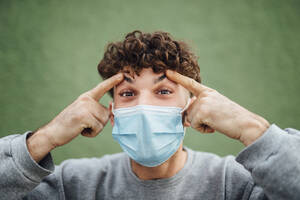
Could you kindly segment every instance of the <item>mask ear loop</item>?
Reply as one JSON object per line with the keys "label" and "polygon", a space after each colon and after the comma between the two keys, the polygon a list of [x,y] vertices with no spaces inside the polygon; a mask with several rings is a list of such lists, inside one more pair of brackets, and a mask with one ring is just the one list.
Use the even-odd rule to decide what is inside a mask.
{"label": "mask ear loop", "polygon": [[[191,98],[189,98],[185,106],[181,111],[180,114],[184,113],[186,111],[190,104],[191,100]],[[186,127],[184,127],[184,137],[186,132]],[[183,120],[185,117],[187,116],[183,117]]]}
{"label": "mask ear loop", "polygon": [[186,110],[189,106],[191,101],[191,98],[189,98],[185,106],[181,111],[180,113],[182,114],[182,113],[186,111]]}
{"label": "mask ear loop", "polygon": [[112,102],[112,112],[115,116],[114,107],[114,102]]}

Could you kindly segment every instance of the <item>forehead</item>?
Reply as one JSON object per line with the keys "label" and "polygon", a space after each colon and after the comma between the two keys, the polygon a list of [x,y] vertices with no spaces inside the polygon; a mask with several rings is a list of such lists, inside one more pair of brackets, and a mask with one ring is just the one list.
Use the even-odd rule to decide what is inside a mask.
{"label": "forehead", "polygon": [[150,78],[154,79],[159,77],[165,74],[166,73],[160,72],[162,73],[154,73],[152,69],[148,68],[141,70],[139,74],[140,75],[134,74],[134,77],[132,78],[137,79]]}
{"label": "forehead", "polygon": [[153,72],[152,68],[143,68],[138,74],[138,75],[130,68],[126,67],[128,68],[125,68],[124,73],[125,74],[132,77],[136,77],[139,78],[137,77],[149,76],[154,77],[159,76],[164,74],[164,72],[156,73]]}
{"label": "forehead", "polygon": [[131,71],[125,71],[124,74],[124,81],[121,82],[118,86],[128,83],[132,85],[139,85],[141,86],[147,84],[152,84],[150,85],[156,84],[160,82],[168,82],[171,84],[178,85],[172,81],[168,80],[164,72],[158,73],[154,73],[152,69],[150,68],[145,68],[140,71],[139,75]]}

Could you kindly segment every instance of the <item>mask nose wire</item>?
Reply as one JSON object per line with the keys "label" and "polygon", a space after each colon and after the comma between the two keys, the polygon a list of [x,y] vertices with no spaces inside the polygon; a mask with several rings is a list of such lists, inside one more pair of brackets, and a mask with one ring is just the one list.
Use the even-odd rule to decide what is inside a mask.
{"label": "mask nose wire", "polygon": [[181,111],[180,113],[182,114],[188,107],[190,105],[191,99],[192,98],[189,98],[185,106]]}

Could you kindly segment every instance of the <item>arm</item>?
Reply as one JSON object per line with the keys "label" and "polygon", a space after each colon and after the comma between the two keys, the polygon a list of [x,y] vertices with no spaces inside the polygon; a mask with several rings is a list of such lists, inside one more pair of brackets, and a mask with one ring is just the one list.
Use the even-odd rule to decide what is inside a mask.
{"label": "arm", "polygon": [[212,133],[216,130],[231,138],[236,139],[243,143],[246,147],[259,138],[270,126],[269,122],[260,116],[253,113],[229,99],[215,90],[203,85],[188,77],[186,77],[174,71],[168,70],[166,74],[169,79],[181,85],[194,94],[194,96],[189,107],[186,112],[187,112],[186,123],[190,125],[193,128],[203,133]]}
{"label": "arm", "polygon": [[[54,148],[66,144],[76,137],[80,134],[89,137],[94,137],[100,132],[108,121],[109,113],[108,109],[98,102],[103,95],[116,84],[120,83],[123,79],[123,74],[117,74],[101,83],[91,90],[79,96],[72,104],[67,107],[49,123],[32,134],[28,132],[22,135],[13,135],[0,139],[0,199],[19,199],[24,196],[41,183],[42,179],[54,171],[54,165],[50,153]],[[42,187],[52,191],[54,187],[55,183],[50,181],[45,183],[50,187]]]}
{"label": "arm", "polygon": [[5,137],[0,140],[0,199],[6,200],[13,199],[20,199],[25,196],[28,192],[32,190],[41,182],[44,177],[48,175],[54,171],[54,165],[50,154],[47,154],[38,164],[33,160],[30,154],[27,149],[26,143],[26,139],[30,132],[28,132],[22,135],[13,135]]}
{"label": "arm", "polygon": [[[270,199],[299,199],[300,195],[300,158],[299,154],[300,150],[300,132],[294,129],[287,129],[283,130],[273,124],[263,135],[252,144],[246,148],[237,156],[236,161],[243,165],[251,174],[256,187],[250,197],[250,199],[259,199],[258,196],[262,196],[262,192]],[[261,192],[257,192],[258,188],[259,187],[263,189]]]}
{"label": "arm", "polygon": [[211,133],[216,130],[229,137],[241,141],[246,147],[244,151],[238,156],[237,161],[241,163],[251,174],[254,181],[254,186],[251,199],[263,199],[257,195],[264,196],[265,193],[269,199],[295,199],[300,196],[300,180],[299,176],[300,172],[300,159],[299,155],[300,149],[299,132],[291,129],[287,129],[290,134],[287,134],[275,125],[270,126],[269,122],[263,118],[251,112],[214,90],[176,72],[168,70],[166,74],[169,79],[181,85],[195,95],[193,102],[187,110],[187,122],[193,128],[204,133]]}

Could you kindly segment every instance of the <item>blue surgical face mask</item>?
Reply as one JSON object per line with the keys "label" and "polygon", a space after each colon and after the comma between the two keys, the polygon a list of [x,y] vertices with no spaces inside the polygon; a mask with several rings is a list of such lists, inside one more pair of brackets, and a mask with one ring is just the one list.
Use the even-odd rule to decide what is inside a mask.
{"label": "blue surgical face mask", "polygon": [[128,154],[131,159],[144,166],[153,167],[160,165],[170,158],[178,149],[184,137],[184,129],[182,121],[182,114],[189,104],[190,98],[185,108],[145,105],[139,105],[131,107],[115,109],[111,108],[114,115],[114,124],[112,132],[113,137],[120,145],[124,152]]}

